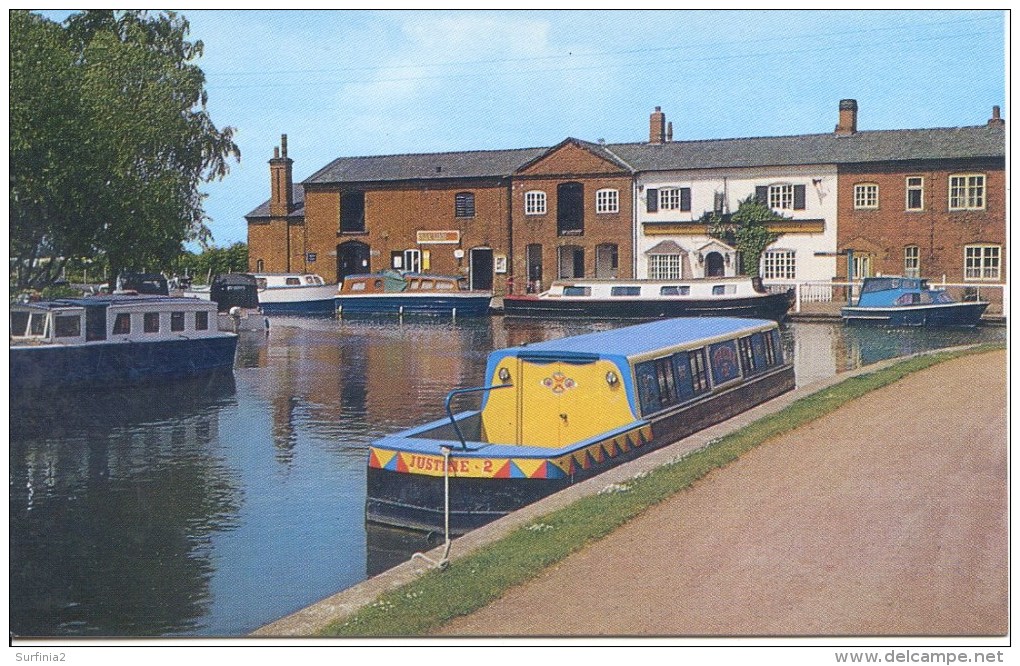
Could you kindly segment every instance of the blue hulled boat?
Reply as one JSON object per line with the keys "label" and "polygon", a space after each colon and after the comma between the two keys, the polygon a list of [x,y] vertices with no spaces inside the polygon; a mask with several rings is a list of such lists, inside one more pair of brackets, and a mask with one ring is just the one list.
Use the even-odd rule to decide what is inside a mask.
{"label": "blue hulled boat", "polygon": [[[794,367],[784,356],[776,321],[732,318],[689,318],[667,320],[494,351],[489,355],[483,388],[454,390],[447,399],[448,418],[400,432],[373,442],[369,448],[366,517],[367,521],[428,531],[446,529],[446,487],[449,483],[449,534],[463,533],[582,480],[731,417],[794,388]],[[473,391],[482,392],[481,409],[453,415],[450,398]]]}
{"label": "blue hulled boat", "polygon": [[69,388],[95,388],[197,377],[232,370],[238,336],[216,330],[216,303],[199,299],[155,296],[110,295],[15,304],[10,307],[10,385],[12,393],[59,390]]}
{"label": "blue hulled boat", "polygon": [[488,314],[492,297],[492,291],[470,290],[465,277],[410,273],[399,273],[387,271],[383,273],[351,275],[344,278],[336,297],[337,310],[343,315],[356,314],[406,314],[480,316]]}
{"label": "blue hulled boat", "polygon": [[842,308],[841,317],[846,324],[870,324],[897,327],[941,326],[974,327],[990,304],[985,301],[956,302],[945,290],[931,289],[925,279],[891,276],[865,278],[857,304]]}

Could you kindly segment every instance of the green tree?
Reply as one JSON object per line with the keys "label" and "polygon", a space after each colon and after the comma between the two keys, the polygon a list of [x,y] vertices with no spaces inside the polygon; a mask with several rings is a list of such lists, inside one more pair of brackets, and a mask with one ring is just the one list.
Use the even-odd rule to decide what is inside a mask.
{"label": "green tree", "polygon": [[[27,137],[23,145],[34,150],[33,138],[47,127],[57,131],[49,136],[57,146],[78,145],[80,154],[73,177],[58,180],[48,168],[60,168],[67,160],[63,153],[43,153],[43,166],[25,174],[32,183],[23,190],[51,192],[66,187],[68,202],[57,199],[51,209],[31,210],[12,188],[12,221],[16,206],[25,227],[39,225],[52,232],[42,240],[26,229],[16,247],[12,237],[12,255],[17,265],[45,263],[35,257],[48,254],[51,258],[75,256],[104,257],[112,279],[122,270],[167,268],[188,241],[207,242],[212,238],[206,223],[200,184],[226,176],[230,159],[240,157],[231,128],[217,129],[208,115],[204,73],[192,62],[203,54],[201,41],[188,42],[189,22],[172,11],[153,15],[144,11],[88,11],[71,16],[62,27],[22,12],[19,21],[40,24],[55,46],[49,50],[67,76],[52,78],[56,101],[38,113],[31,111],[12,119],[12,138],[16,131]],[[15,75],[30,84],[35,68],[30,50],[15,62],[12,42],[12,101]],[[16,169],[12,154],[12,182]],[[12,20],[12,41],[17,33]]]}
{"label": "green tree", "polygon": [[751,276],[760,276],[760,259],[766,248],[778,239],[779,234],[769,230],[769,224],[774,221],[788,219],[774,211],[766,205],[756,200],[753,195],[739,203],[737,211],[731,215],[722,215],[711,212],[706,213],[702,219],[707,224],[709,235],[731,245],[739,252],[741,260],[740,273]]}
{"label": "green tree", "polygon": [[80,74],[65,31],[57,24],[25,11],[11,11],[10,19],[10,266],[13,288],[43,288],[57,279],[69,258],[93,255],[92,240],[103,218],[94,204],[101,196],[101,176],[91,159],[96,133],[89,117],[79,112],[81,105]]}
{"label": "green tree", "polygon": [[185,252],[179,256],[173,265],[174,272],[178,274],[186,273],[194,278],[197,283],[205,283],[212,276],[220,274],[235,272],[246,272],[248,264],[248,249],[246,244],[242,242],[237,242],[225,248],[213,247],[207,247],[200,253]]}

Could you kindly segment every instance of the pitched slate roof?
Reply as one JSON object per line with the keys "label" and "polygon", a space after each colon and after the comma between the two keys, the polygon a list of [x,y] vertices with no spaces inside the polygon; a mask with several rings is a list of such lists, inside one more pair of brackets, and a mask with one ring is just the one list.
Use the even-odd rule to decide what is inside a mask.
{"label": "pitched slate roof", "polygon": [[838,136],[833,133],[823,134],[693,141],[678,141],[662,144],[615,144],[607,147],[638,171],[680,170],[685,169],[865,163],[869,162],[984,157],[1005,157],[1005,135],[1003,126],[974,126],[970,127],[928,129],[864,131],[848,136]]}
{"label": "pitched slate roof", "polygon": [[[292,189],[292,197],[293,205],[292,209],[288,215],[288,218],[303,218],[305,213],[304,208],[304,187],[300,184],[293,184]],[[261,204],[255,209],[244,216],[250,219],[270,218],[270,199]]]}
{"label": "pitched slate roof", "polygon": [[376,182],[410,180],[427,180],[465,178],[507,177],[521,165],[545,153],[547,148],[477,151],[340,158],[335,160],[305,180],[304,184],[347,182]]}
{"label": "pitched slate roof", "polygon": [[[690,169],[839,164],[938,159],[1005,158],[1005,130],[1001,124],[951,128],[862,131],[849,136],[838,136],[833,133],[770,137],[677,141],[662,144],[632,143],[602,145],[570,138],[555,147],[354,157],[337,158],[293,188],[295,208],[288,217],[303,217],[304,185],[339,183],[362,183],[472,178],[505,178],[566,142],[573,141],[599,155],[632,171],[666,171]],[[244,217],[269,218],[269,204],[268,200]]]}

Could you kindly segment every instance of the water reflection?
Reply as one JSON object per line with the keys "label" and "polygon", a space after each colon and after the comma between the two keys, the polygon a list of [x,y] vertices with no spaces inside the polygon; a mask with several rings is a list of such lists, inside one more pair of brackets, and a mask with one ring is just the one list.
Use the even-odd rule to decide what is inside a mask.
{"label": "water reflection", "polygon": [[122,391],[66,396],[45,407],[13,403],[10,460],[10,581],[11,631],[18,634],[39,635],[60,634],[156,635],[188,628],[206,612],[203,604],[213,564],[203,546],[213,532],[229,528],[237,506],[238,487],[215,454],[220,436],[215,411],[232,400],[233,379],[178,385],[173,388]]}
{"label": "water reflection", "polygon": [[[450,322],[274,318],[271,335],[241,335],[234,376],[223,381],[50,399],[12,407],[10,460],[11,572],[11,629],[20,635],[241,635],[389,568],[436,544],[420,534],[364,526],[365,460],[368,443],[383,434],[442,416],[448,390],[480,384],[489,350],[626,325],[622,322],[555,322],[515,321],[498,318]],[[844,328],[838,324],[797,324],[784,327],[785,350],[793,356],[800,386],[866,363],[926,349],[1005,339],[1005,328],[934,332]],[[457,406],[469,409],[476,395]]]}

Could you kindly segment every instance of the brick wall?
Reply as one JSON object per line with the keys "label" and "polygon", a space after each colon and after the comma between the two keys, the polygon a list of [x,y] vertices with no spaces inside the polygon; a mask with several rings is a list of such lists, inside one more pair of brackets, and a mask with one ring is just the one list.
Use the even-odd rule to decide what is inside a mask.
{"label": "brick wall", "polygon": [[[950,165],[917,163],[907,168],[892,163],[838,168],[838,244],[841,249],[865,250],[872,253],[872,272],[898,275],[904,273],[904,248],[909,245],[919,246],[920,276],[935,279],[945,275],[949,282],[964,282],[964,245],[989,242],[1003,247],[1001,282],[1005,282],[1005,178],[1003,161],[961,161]],[[981,173],[985,175],[986,209],[977,211],[949,211],[949,177],[956,173]],[[854,200],[855,184],[877,183],[879,191],[879,207],[872,210],[855,209]],[[906,211],[906,181],[907,177],[922,177],[924,181],[924,206],[922,211]],[[840,276],[846,278],[846,262],[838,262]]]}

